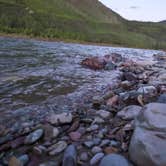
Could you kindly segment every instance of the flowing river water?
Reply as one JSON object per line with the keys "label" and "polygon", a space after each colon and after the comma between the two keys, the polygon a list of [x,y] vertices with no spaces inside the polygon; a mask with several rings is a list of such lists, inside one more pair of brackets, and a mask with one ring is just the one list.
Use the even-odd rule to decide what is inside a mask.
{"label": "flowing river water", "polygon": [[51,112],[72,111],[76,105],[81,105],[84,100],[91,94],[91,98],[94,93],[101,92],[103,88],[113,81],[118,74],[118,71],[95,71],[85,68],[80,65],[81,60],[91,56],[103,56],[106,54],[115,53],[119,53],[124,56],[137,61],[152,62],[153,60],[152,55],[159,52],[154,50],[149,50],[126,48],[111,47],[74,44],[59,42],[49,42],[24,39],[0,37],[0,123],[8,122],[13,123],[17,120],[23,121],[34,117],[39,119]]}

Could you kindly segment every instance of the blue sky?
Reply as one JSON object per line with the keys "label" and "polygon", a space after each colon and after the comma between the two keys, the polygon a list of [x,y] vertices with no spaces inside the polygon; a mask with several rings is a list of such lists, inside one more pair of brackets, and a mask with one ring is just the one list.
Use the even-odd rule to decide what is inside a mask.
{"label": "blue sky", "polygon": [[125,18],[130,20],[147,21],[153,21],[158,22],[156,21],[166,20],[166,0],[98,0],[100,1],[108,7],[115,11]]}

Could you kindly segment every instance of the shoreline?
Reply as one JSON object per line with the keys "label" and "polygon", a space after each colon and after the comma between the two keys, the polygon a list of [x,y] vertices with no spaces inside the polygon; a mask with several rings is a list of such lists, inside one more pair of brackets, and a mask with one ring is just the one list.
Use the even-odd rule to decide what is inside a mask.
{"label": "shoreline", "polygon": [[[69,39],[60,39],[56,38],[50,39],[52,38],[37,37],[33,37],[25,35],[19,34],[10,34],[0,33],[0,37],[8,37],[18,39],[27,39],[39,41],[52,42],[60,42],[67,43],[76,44],[89,45],[98,46],[113,47],[129,48],[139,49],[150,50],[157,50],[155,49],[148,48],[132,47],[128,46],[128,47],[124,45],[113,44],[109,43],[111,44],[107,43],[99,43],[82,41]],[[166,50],[159,49],[158,51],[163,51],[165,52]]]}

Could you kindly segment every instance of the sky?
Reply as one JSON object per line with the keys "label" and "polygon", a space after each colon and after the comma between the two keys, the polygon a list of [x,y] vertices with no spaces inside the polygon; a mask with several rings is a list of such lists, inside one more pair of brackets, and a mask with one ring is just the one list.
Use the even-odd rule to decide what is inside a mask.
{"label": "sky", "polygon": [[110,8],[119,14],[123,17],[129,20],[146,21],[152,21],[156,22],[164,20],[166,20],[166,0],[98,0],[100,1],[108,7]]}

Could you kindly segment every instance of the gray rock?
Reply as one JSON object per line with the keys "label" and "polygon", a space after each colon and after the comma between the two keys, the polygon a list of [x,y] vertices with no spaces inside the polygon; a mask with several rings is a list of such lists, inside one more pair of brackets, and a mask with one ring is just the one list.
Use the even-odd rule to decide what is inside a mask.
{"label": "gray rock", "polygon": [[110,154],[112,155],[108,155],[104,157],[101,161],[99,166],[129,166],[129,162],[122,156],[117,154]]}
{"label": "gray rock", "polygon": [[99,125],[95,124],[93,125],[92,125],[88,128],[85,130],[88,132],[94,131],[98,129],[99,127]]}
{"label": "gray rock", "polygon": [[81,152],[80,159],[82,161],[88,161],[89,157],[88,159],[88,153],[84,152],[82,154]]}
{"label": "gray rock", "polygon": [[98,161],[99,163],[100,161],[104,156],[104,153],[97,153],[90,161],[90,165],[95,166],[93,165],[97,165]]}
{"label": "gray rock", "polygon": [[146,165],[155,166],[165,166],[166,164],[166,157],[165,159],[166,153],[166,104],[156,103],[151,103],[147,105],[146,105],[139,115],[135,121],[135,128],[134,133],[131,140],[129,148],[129,152],[130,158],[136,165],[141,166],[148,166]]}
{"label": "gray rock", "polygon": [[18,158],[20,161],[22,165],[22,166],[26,165],[29,161],[29,156],[26,154],[23,155]]}
{"label": "gray rock", "polygon": [[101,143],[101,139],[99,138],[94,138],[93,141],[94,145],[99,145]]}
{"label": "gray rock", "polygon": [[109,139],[106,139],[102,140],[102,141],[100,145],[100,147],[103,147],[110,144],[110,140]]}
{"label": "gray rock", "polygon": [[114,70],[116,67],[116,65],[110,61],[105,65],[105,70]]}
{"label": "gray rock", "polygon": [[78,164],[76,162],[77,158],[77,154],[76,147],[73,145],[69,145],[65,151],[63,159],[63,165],[61,166],[75,166]]}
{"label": "gray rock", "polygon": [[67,145],[68,144],[64,141],[59,141],[59,142],[55,144],[48,148],[49,154],[49,155],[53,156],[51,155],[56,155],[62,152],[66,149]]}
{"label": "gray rock", "polygon": [[57,114],[53,114],[48,117],[48,122],[51,122],[49,123],[57,125],[60,124],[64,124],[71,123],[73,118],[72,114],[70,113],[68,113],[64,112],[66,113]]}
{"label": "gray rock", "polygon": [[152,95],[157,93],[157,89],[153,86],[143,86],[145,87],[140,87],[137,91],[139,92],[137,93],[145,94]]}
{"label": "gray rock", "polygon": [[94,142],[92,141],[87,141],[83,143],[86,147],[91,148],[94,146]]}
{"label": "gray rock", "polygon": [[109,117],[110,116],[110,112],[104,110],[100,110],[96,112],[98,113],[97,114],[101,116],[103,119],[104,117],[104,119]]}
{"label": "gray rock", "polygon": [[136,117],[137,117],[140,112],[142,108],[142,107],[135,105],[130,105],[132,106],[128,106],[123,109],[119,112],[118,111],[117,116],[125,120],[132,120]]}
{"label": "gray rock", "polygon": [[163,94],[159,96],[157,100],[158,103],[165,103],[166,105],[166,94]]}
{"label": "gray rock", "polygon": [[44,163],[43,163],[38,166],[59,166],[60,164],[56,161],[49,161]]}
{"label": "gray rock", "polygon": [[93,120],[93,124],[97,123],[95,124],[101,124],[105,122],[102,118],[99,117],[95,117],[94,122]]}
{"label": "gray rock", "polygon": [[92,151],[93,155],[94,154],[102,152],[102,149],[100,147],[96,146],[94,147],[93,147],[91,151]]}
{"label": "gray rock", "polygon": [[119,147],[120,146],[120,142],[119,142],[112,140],[111,139],[110,144],[112,147]]}
{"label": "gray rock", "polygon": [[44,134],[44,130],[42,129],[38,129],[28,135],[25,139],[24,143],[27,144],[32,144],[39,140],[43,135]]}

